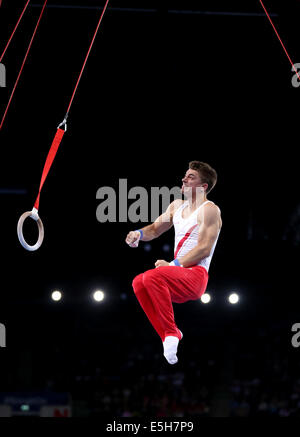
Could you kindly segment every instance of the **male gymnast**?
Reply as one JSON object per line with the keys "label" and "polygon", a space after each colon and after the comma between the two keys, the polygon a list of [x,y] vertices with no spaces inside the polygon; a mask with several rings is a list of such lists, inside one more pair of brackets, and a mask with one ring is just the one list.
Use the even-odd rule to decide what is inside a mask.
{"label": "male gymnast", "polygon": [[208,271],[222,225],[220,208],[207,198],[208,193],[213,189],[217,181],[217,173],[209,164],[198,161],[191,161],[182,182],[181,190],[186,200],[177,199],[172,202],[164,213],[151,224],[139,230],[129,232],[125,241],[131,247],[137,247],[140,240],[149,241],[160,236],[174,225],[175,232],[174,260],[170,262],[163,260],[157,260],[154,268],[136,276],[133,281],[133,287],[136,297],[151,323],[163,342],[163,353],[169,364],[174,364],[178,361],[177,354],[178,345],[183,336],[175,322],[172,302],[181,303],[199,299],[205,292],[208,280]]}

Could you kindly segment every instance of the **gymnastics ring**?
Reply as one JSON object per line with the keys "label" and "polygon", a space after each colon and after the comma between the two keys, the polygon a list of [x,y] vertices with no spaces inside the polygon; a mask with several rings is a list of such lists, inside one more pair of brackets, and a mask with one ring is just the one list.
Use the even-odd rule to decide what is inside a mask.
{"label": "gymnastics ring", "polygon": [[[18,237],[21,244],[26,250],[30,251],[34,251],[38,249],[41,245],[43,241],[44,237],[44,227],[42,222],[38,214],[38,210],[34,207],[32,211],[28,211],[22,214],[18,221],[17,230]],[[26,242],[24,237],[23,234],[23,226],[24,222],[27,217],[29,217],[33,219],[37,222],[39,233],[38,240],[35,245],[30,245]]]}

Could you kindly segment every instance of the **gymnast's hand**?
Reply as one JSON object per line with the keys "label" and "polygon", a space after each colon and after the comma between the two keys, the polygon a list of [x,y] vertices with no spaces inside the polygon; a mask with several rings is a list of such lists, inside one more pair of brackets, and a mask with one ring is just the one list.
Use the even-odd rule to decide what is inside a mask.
{"label": "gymnast's hand", "polygon": [[138,246],[141,235],[139,231],[132,231],[130,232],[129,232],[125,240],[127,244],[131,247],[136,247]]}
{"label": "gymnast's hand", "polygon": [[155,264],[156,268],[158,267],[165,266],[169,266],[169,263],[164,260],[157,260]]}

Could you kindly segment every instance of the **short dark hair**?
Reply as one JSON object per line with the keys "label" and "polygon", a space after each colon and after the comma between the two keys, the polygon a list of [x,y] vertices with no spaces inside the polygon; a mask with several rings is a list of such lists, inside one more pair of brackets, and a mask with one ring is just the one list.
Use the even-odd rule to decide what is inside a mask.
{"label": "short dark hair", "polygon": [[197,171],[203,183],[207,183],[208,187],[206,191],[207,194],[213,189],[217,182],[217,172],[208,164],[203,162],[197,161],[192,161],[190,162],[189,163],[189,169]]}

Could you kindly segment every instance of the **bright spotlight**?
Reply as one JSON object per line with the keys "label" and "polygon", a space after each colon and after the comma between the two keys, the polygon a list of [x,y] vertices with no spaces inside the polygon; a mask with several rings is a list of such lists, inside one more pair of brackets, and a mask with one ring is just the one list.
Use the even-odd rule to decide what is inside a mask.
{"label": "bright spotlight", "polygon": [[93,297],[95,301],[99,302],[103,300],[104,298],[104,293],[102,291],[98,290],[94,292]]}
{"label": "bright spotlight", "polygon": [[52,300],[57,301],[61,300],[62,296],[62,293],[60,291],[56,290],[57,291],[53,291],[51,296]]}
{"label": "bright spotlight", "polygon": [[229,302],[232,304],[236,304],[239,300],[239,296],[235,293],[231,293],[228,298]]}
{"label": "bright spotlight", "polygon": [[211,298],[210,294],[206,293],[205,293],[201,296],[200,300],[201,298],[202,303],[204,303],[205,304],[210,302]]}

